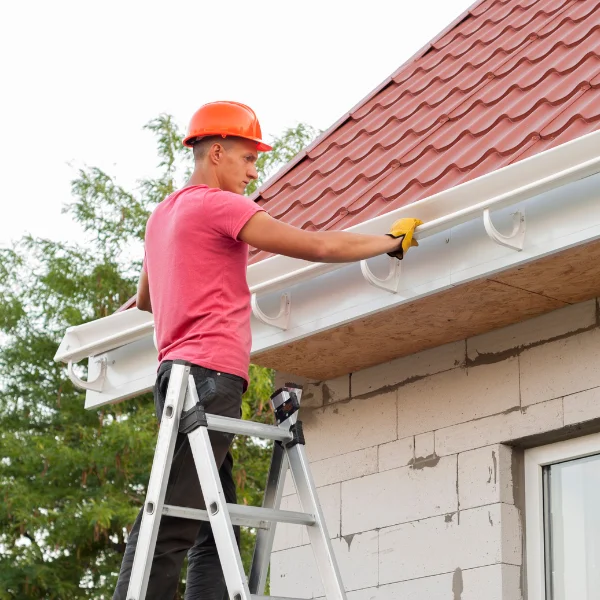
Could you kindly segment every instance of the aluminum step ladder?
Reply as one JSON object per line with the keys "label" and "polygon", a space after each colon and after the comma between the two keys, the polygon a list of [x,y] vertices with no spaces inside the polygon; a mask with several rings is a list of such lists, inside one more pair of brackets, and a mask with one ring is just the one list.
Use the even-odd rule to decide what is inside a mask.
{"label": "aluminum step ladder", "polygon": [[[271,402],[278,425],[274,426],[207,414],[201,403],[217,391],[213,379],[207,378],[200,389],[200,399],[188,362],[174,360],[162,417],[127,595],[127,600],[145,600],[161,515],[210,521],[230,600],[255,600],[263,598],[276,524],[280,522],[306,526],[327,600],[345,600],[346,596],[306,456],[301,422],[297,418],[302,389],[294,384],[287,384],[272,395]],[[262,508],[226,503],[208,434],[209,430],[251,436],[275,441],[272,460]],[[165,505],[164,500],[178,431],[187,434],[192,451],[207,510]],[[233,529],[233,524],[258,528],[251,570],[248,579],[245,574]],[[289,466],[303,512],[279,510],[288,466]]]}

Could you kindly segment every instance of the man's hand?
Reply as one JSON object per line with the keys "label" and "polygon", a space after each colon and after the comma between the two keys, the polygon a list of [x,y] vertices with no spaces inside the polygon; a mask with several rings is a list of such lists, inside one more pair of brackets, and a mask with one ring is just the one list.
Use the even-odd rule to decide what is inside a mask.
{"label": "man's hand", "polygon": [[398,260],[402,260],[409,248],[418,246],[418,242],[413,237],[416,227],[423,224],[421,220],[414,218],[403,218],[394,222],[388,234],[387,235],[395,239],[402,238],[402,242],[399,248],[387,254],[398,259]]}

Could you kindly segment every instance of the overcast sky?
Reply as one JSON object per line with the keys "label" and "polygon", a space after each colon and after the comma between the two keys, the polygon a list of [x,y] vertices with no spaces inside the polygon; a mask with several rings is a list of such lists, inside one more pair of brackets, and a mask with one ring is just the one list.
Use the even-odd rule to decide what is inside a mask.
{"label": "overcast sky", "polygon": [[103,1],[36,0],[28,2],[2,2],[0,9],[0,129],[2,137],[0,169],[1,187],[0,246],[27,233],[65,240],[74,235],[68,216],[61,216],[61,206],[70,199],[70,182],[79,166],[98,166],[115,175],[121,184],[134,185],[136,180],[152,174],[156,163],[152,136],[142,126],[161,112],[171,113],[182,127],[194,111],[205,102],[227,98],[248,104],[257,112],[266,138],[279,134],[284,128],[302,121],[325,130],[473,3],[472,0],[386,0],[350,1],[221,0]]}

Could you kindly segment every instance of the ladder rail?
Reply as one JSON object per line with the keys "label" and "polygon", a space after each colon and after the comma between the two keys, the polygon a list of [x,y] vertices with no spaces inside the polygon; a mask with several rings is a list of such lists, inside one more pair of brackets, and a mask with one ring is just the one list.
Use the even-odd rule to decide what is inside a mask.
{"label": "ladder rail", "polygon": [[127,594],[127,600],[144,600],[146,593],[162,512],[166,491],[178,430],[180,417],[186,396],[190,367],[175,363],[172,370],[157,440],[136,548],[130,578]]}
{"label": "ladder rail", "polygon": [[[276,522],[270,522],[267,527],[257,531],[254,550],[249,577],[249,588],[252,594],[264,594],[270,564],[270,560],[276,529]],[[271,462],[268,475],[266,488],[263,499],[263,508],[280,509],[286,477],[289,467],[287,457],[284,448],[281,444],[274,444]]]}
{"label": "ladder rail", "polygon": [[[231,600],[252,600],[246,579],[237,542],[228,510],[218,470],[212,449],[207,426],[201,426],[188,433],[188,437],[206,506],[225,581]],[[196,406],[199,402],[198,395],[193,378],[190,374],[190,381],[184,407],[187,410]]]}

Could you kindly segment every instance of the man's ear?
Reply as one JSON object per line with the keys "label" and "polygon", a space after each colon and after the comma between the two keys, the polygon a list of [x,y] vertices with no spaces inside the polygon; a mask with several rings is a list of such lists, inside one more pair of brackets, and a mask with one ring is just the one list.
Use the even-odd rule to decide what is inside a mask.
{"label": "man's ear", "polygon": [[218,142],[214,142],[211,146],[208,153],[209,159],[212,163],[216,165],[222,160],[223,156],[225,150],[223,145]]}

